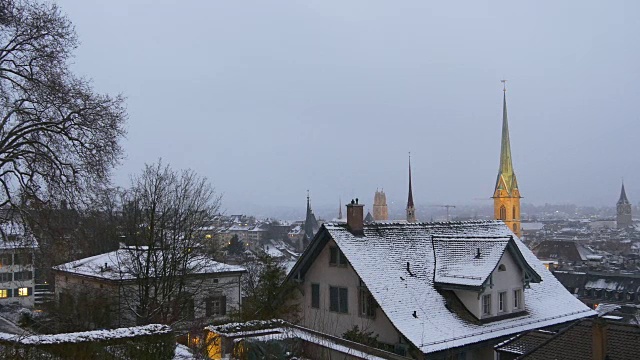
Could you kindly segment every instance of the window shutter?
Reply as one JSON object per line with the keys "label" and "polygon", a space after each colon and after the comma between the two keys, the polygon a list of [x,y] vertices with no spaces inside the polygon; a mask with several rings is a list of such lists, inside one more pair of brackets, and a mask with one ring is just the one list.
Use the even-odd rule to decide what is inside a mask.
{"label": "window shutter", "polygon": [[339,303],[338,297],[339,297],[338,293],[338,289],[334,287],[330,287],[330,311],[339,311],[339,307],[338,303]]}
{"label": "window shutter", "polygon": [[221,296],[220,299],[220,307],[221,307],[220,311],[220,315],[226,315],[226,296]]}
{"label": "window shutter", "polygon": [[348,313],[348,292],[347,288],[340,288],[340,297],[339,295],[340,300],[339,311],[344,313]]}
{"label": "window shutter", "polygon": [[30,296],[32,295],[32,287],[28,287],[27,290],[27,295]]}
{"label": "window shutter", "polygon": [[8,297],[12,297],[12,289],[8,289],[7,291],[8,295]]}
{"label": "window shutter", "polygon": [[205,301],[205,315],[208,317],[212,315],[212,302],[213,302],[212,298],[207,298]]}

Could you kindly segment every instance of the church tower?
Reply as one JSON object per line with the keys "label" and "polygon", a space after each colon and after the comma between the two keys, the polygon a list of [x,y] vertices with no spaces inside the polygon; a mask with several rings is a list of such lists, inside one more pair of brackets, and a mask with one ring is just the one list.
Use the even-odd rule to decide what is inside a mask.
{"label": "church tower", "polygon": [[384,221],[389,219],[388,214],[388,210],[386,200],[386,195],[383,190],[376,190],[374,198],[373,211],[373,217],[375,221]]}
{"label": "church tower", "polygon": [[[496,220],[501,220],[519,237],[521,237],[520,216],[520,194],[512,163],[509,134],[508,123],[506,99],[506,85],[503,89],[503,113],[502,134],[500,160],[500,164],[493,197],[494,201],[494,215]],[[503,85],[507,80],[503,80]]]}
{"label": "church tower", "polygon": [[407,222],[411,223],[415,223],[416,221],[415,208],[413,199],[412,188],[411,164],[410,159],[410,153],[409,156],[409,189],[407,205],[406,210],[406,218]]}
{"label": "church tower", "polygon": [[624,183],[622,185],[620,197],[617,203],[617,218],[616,216],[617,224],[618,229],[624,228],[632,226],[631,204],[627,198],[625,190]]}

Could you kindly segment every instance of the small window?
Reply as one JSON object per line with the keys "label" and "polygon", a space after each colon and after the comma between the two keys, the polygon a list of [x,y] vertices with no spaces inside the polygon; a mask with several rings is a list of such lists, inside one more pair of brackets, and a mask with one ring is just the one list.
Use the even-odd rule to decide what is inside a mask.
{"label": "small window", "polygon": [[517,228],[518,230],[517,224],[513,224],[513,229],[514,233],[518,231]]}
{"label": "small window", "polygon": [[29,296],[31,292],[31,288],[29,287],[21,287],[23,288],[18,288],[17,293],[19,297],[24,297]]}
{"label": "small window", "polygon": [[359,299],[360,316],[372,318],[376,317],[375,316],[375,312],[377,305],[373,297],[370,292],[366,288],[362,287],[360,290]]}
{"label": "small window", "polygon": [[330,311],[342,313],[348,313],[348,289],[340,287],[330,287]]}
{"label": "small window", "polygon": [[9,297],[8,293],[8,289],[0,289],[0,298],[7,298]]}
{"label": "small window", "polygon": [[330,263],[329,261],[330,266],[346,266],[347,264],[347,260],[346,258],[340,249],[336,247],[330,247]]}
{"label": "small window", "polygon": [[1,273],[0,276],[0,282],[8,282],[12,281],[12,273]]}
{"label": "small window", "polygon": [[499,214],[499,220],[501,220],[505,221],[506,219],[506,208],[504,205],[500,207]]}
{"label": "small window", "polygon": [[514,219],[518,218],[516,216],[516,208],[517,207],[513,206],[512,213],[513,216],[511,217]]}
{"label": "small window", "polygon": [[32,278],[32,272],[30,271],[21,271],[19,272],[15,272],[14,275],[14,280],[16,281],[31,280]]}
{"label": "small window", "polygon": [[207,317],[214,316],[222,316],[226,315],[226,296],[216,296],[214,297],[210,297],[205,300],[205,314]]}
{"label": "small window", "polygon": [[0,268],[3,267],[12,265],[12,258],[11,254],[3,254],[1,255],[0,256]]}
{"label": "small window", "polygon": [[498,271],[506,271],[506,266],[504,264],[500,264],[498,268]]}
{"label": "small window", "polygon": [[320,306],[320,285],[318,284],[311,284],[311,307],[314,308],[319,308]]}
{"label": "small window", "polygon": [[500,292],[499,295],[499,312],[505,312],[506,310],[506,299],[507,293],[505,292]]}
{"label": "small window", "polygon": [[514,309],[520,309],[522,304],[522,291],[521,289],[517,289],[515,290],[514,291]]}
{"label": "small window", "polygon": [[482,297],[482,303],[483,311],[483,315],[491,315],[491,294],[487,294]]}

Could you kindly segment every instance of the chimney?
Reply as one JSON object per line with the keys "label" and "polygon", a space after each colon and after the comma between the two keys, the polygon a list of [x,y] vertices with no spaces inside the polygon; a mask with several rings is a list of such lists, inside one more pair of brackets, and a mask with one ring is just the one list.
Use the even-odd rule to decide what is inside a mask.
{"label": "chimney", "polygon": [[364,205],[358,203],[358,198],[350,201],[352,202],[346,205],[347,209],[347,226],[349,231],[354,235],[360,236],[363,235],[364,218],[363,213]]}
{"label": "chimney", "polygon": [[606,320],[602,319],[594,319],[592,326],[592,348],[593,360],[605,360],[607,357],[607,325]]}

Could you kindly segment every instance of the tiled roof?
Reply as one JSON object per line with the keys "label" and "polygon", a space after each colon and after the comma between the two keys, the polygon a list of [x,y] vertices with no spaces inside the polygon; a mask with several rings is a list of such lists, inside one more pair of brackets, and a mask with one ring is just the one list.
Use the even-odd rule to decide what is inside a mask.
{"label": "tiled roof", "polygon": [[436,283],[440,283],[481,287],[494,270],[502,256],[510,239],[509,237],[480,238],[442,237],[433,237],[433,244],[435,255],[435,274],[434,279]]}
{"label": "tiled roof", "polygon": [[[594,335],[594,326],[598,326],[597,323],[605,323],[603,320],[594,321],[593,319],[588,319],[579,322],[568,328],[531,351],[518,358],[530,360],[541,359],[583,360],[592,358]],[[636,325],[629,325],[606,322],[606,360],[624,360],[637,359],[640,355],[640,328]]]}
{"label": "tiled roof", "polygon": [[[353,236],[343,224],[324,224],[325,228],[346,256],[356,272],[364,282],[383,311],[398,330],[419,349],[426,353],[439,351],[578,319],[596,314],[570,294],[564,288],[520,240],[501,221],[475,221],[452,223],[374,224],[364,225],[364,236]],[[464,320],[447,308],[445,298],[434,286],[434,249],[432,245],[432,236],[465,237],[505,237],[514,236],[514,242],[526,261],[542,279],[542,283],[535,283],[525,290],[525,315],[484,324],[473,323]],[[304,256],[293,270],[304,269]],[[412,274],[407,273],[407,261]],[[317,236],[314,241],[318,241],[322,236]],[[473,275],[469,266],[469,275]]]}
{"label": "tiled roof", "polygon": [[525,354],[525,353],[534,349],[551,338],[556,334],[552,332],[535,330],[531,332],[520,334],[494,347],[497,352],[504,352],[512,354],[521,355]]}

